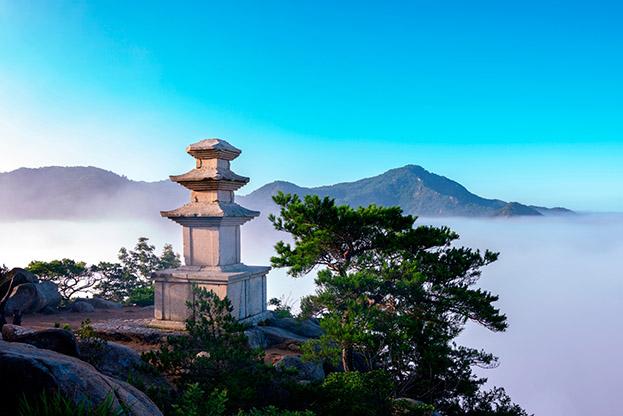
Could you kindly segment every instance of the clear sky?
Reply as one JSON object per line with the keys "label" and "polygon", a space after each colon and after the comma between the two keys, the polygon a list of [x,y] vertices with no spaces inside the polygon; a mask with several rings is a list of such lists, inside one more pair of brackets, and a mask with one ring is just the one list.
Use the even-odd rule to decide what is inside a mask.
{"label": "clear sky", "polygon": [[588,210],[623,210],[623,2],[473,1],[338,2],[304,1],[101,2],[0,0],[0,171],[50,165],[96,165],[141,180],[156,180],[191,169],[193,161],[183,152],[186,145],[203,138],[222,137],[244,150],[234,167],[238,173],[253,177],[247,191],[279,178],[307,186],[358,179],[411,163],[456,180],[482,196]]}

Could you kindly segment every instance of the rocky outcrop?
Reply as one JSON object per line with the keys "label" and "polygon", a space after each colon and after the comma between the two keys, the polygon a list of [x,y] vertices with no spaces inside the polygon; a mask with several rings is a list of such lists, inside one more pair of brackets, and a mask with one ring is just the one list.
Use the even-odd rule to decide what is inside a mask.
{"label": "rocky outcrop", "polygon": [[57,308],[61,300],[57,285],[50,281],[39,282],[36,276],[26,270],[18,268],[14,268],[5,275],[0,281],[0,325],[5,324],[5,315],[12,315],[14,324],[20,324],[22,314],[31,313]]}
{"label": "rocky outcrop", "polygon": [[84,302],[90,304],[93,308],[98,309],[120,309],[124,306],[119,303],[111,301],[96,297],[91,298],[80,298],[76,299],[76,302],[81,301],[79,302]]}
{"label": "rocky outcrop", "polygon": [[275,363],[275,367],[280,371],[288,371],[293,372],[293,376],[297,381],[306,382],[317,382],[322,381],[325,377],[325,373],[321,362],[304,361],[298,356],[290,355],[282,358],[282,359]]}
{"label": "rocky outcrop", "polygon": [[144,386],[148,389],[169,392],[173,389],[166,379],[146,366],[139,353],[127,346],[112,342],[100,342],[87,340],[79,342],[80,358],[94,366],[97,370],[106,375],[121,380],[132,380],[133,385]]}
{"label": "rocky outcrop", "polygon": [[57,286],[52,282],[47,281],[39,283],[25,283],[15,286],[6,303],[4,311],[8,314],[23,313],[35,313],[47,307],[51,307],[58,306],[61,300]]}
{"label": "rocky outcrop", "polygon": [[324,333],[320,326],[316,321],[310,319],[302,320],[291,318],[282,318],[280,319],[272,319],[267,321],[267,325],[283,329],[300,336],[308,338],[318,338]]}
{"label": "rocky outcrop", "polygon": [[29,328],[24,327],[16,325],[4,324],[1,329],[2,339],[9,342],[14,340],[18,337],[26,334],[30,334],[36,332]]}
{"label": "rocky outcrop", "polygon": [[269,342],[267,337],[265,333],[257,327],[248,328],[244,333],[247,338],[247,341],[250,348],[257,349],[264,349],[269,347]]}
{"label": "rocky outcrop", "polygon": [[23,395],[30,399],[38,398],[43,391],[51,392],[55,391],[76,404],[85,403],[97,405],[110,398],[114,408],[120,411],[124,409],[130,416],[163,415],[153,402],[143,393],[129,384],[100,373],[91,365],[73,357],[66,356],[50,350],[39,349],[31,345],[0,341],[0,387],[3,399],[0,403],[0,414],[14,414],[19,400]]}
{"label": "rocky outcrop", "polygon": [[250,348],[260,348],[264,349],[273,347],[292,350],[293,351],[299,351],[302,344],[310,339],[318,338],[324,333],[317,322],[310,319],[304,320],[300,320],[292,318],[276,318],[272,317],[258,325],[250,328],[245,331]]}
{"label": "rocky outcrop", "polygon": [[91,304],[84,301],[77,301],[72,304],[70,308],[71,312],[80,313],[88,313],[95,312],[95,309]]}
{"label": "rocky outcrop", "polygon": [[69,331],[57,328],[38,331],[29,330],[19,326],[7,324],[2,327],[2,337],[4,341],[22,343],[32,345],[38,348],[54,351],[58,353],[75,357],[79,356],[77,340],[73,334]]}
{"label": "rocky outcrop", "polygon": [[265,326],[263,325],[256,328],[263,333],[266,340],[266,347],[275,347],[288,348],[291,344],[301,345],[309,339],[308,337],[302,336],[281,328],[272,326]]}
{"label": "rocky outcrop", "polygon": [[142,344],[157,344],[165,340],[170,337],[180,336],[184,336],[185,332],[160,329],[151,327],[151,319],[111,319],[104,322],[93,323],[92,326],[96,336],[110,341],[135,342]]}

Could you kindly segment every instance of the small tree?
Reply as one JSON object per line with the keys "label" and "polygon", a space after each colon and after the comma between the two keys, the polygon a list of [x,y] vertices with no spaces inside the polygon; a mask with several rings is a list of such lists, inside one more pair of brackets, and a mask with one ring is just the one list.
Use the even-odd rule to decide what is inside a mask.
{"label": "small tree", "polygon": [[120,263],[101,262],[93,266],[91,270],[101,276],[95,289],[98,296],[118,302],[124,302],[135,303],[140,305],[153,304],[153,286],[149,278],[154,271],[163,269],[179,267],[181,263],[179,254],[174,253],[171,244],[165,244],[161,256],[156,255],[155,246],[148,243],[148,238],[140,237],[134,249],[130,250],[123,247],[119,250],[118,256]]}
{"label": "small tree", "polygon": [[248,345],[244,331],[245,327],[231,315],[233,309],[228,299],[220,299],[214,292],[201,288],[193,287],[194,302],[187,304],[193,312],[190,318],[186,320],[188,336],[171,337],[156,351],[145,353],[144,359],[172,379],[184,390],[192,388],[195,393],[201,392],[205,401],[210,400],[214,392],[227,392],[227,401],[229,410],[248,409],[254,406],[270,404],[266,401],[270,387],[270,369],[263,364],[263,352],[251,349]]}
{"label": "small tree", "polygon": [[[482,400],[501,400],[501,395],[481,395],[479,389],[486,379],[475,377],[471,366],[495,366],[495,357],[478,350],[457,346],[454,341],[469,320],[493,331],[506,330],[506,318],[494,305],[498,297],[474,286],[481,274],[481,268],[496,260],[498,255],[489,251],[481,252],[453,245],[459,236],[447,227],[413,226],[415,218],[403,215],[401,208],[372,206],[355,209],[348,206],[336,206],[332,199],[307,196],[302,200],[296,196],[280,193],[272,199],[281,207],[280,216],[271,215],[270,219],[277,230],[289,232],[295,241],[293,245],[279,241],[275,247],[277,254],[271,259],[273,267],[288,267],[288,273],[296,277],[303,276],[317,267],[321,268],[316,279],[317,293],[303,301],[304,313],[319,315],[326,335],[305,349],[308,355],[320,355],[340,362],[345,371],[382,369],[391,374],[396,396],[406,396],[432,404],[446,414],[467,415],[472,404]],[[524,414],[517,406],[515,413],[496,414]]]}
{"label": "small tree", "polygon": [[47,281],[52,281],[58,285],[59,292],[64,302],[67,303],[71,297],[77,294],[88,292],[92,289],[96,282],[93,272],[86,264],[85,262],[68,259],[54,260],[48,262],[42,261],[31,261],[27,267],[27,270],[36,275],[42,280]]}

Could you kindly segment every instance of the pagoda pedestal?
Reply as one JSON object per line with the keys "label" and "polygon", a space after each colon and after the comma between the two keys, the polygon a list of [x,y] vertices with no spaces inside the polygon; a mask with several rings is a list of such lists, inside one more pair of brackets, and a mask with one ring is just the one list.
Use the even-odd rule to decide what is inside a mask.
{"label": "pagoda pedestal", "polygon": [[252,323],[263,319],[267,316],[266,275],[271,268],[264,266],[248,266],[241,263],[240,248],[240,225],[258,216],[259,212],[246,209],[234,202],[234,191],[245,185],[250,179],[235,174],[230,169],[230,162],[240,154],[240,150],[220,139],[209,139],[190,145],[186,151],[196,159],[196,168],[182,175],[169,177],[191,191],[191,202],[175,210],[160,212],[164,216],[183,226],[183,239],[185,266],[156,272],[152,275],[155,286],[155,317],[153,324],[160,327],[181,328],[191,312],[185,302],[193,302],[193,285],[214,291],[220,298],[227,297],[233,306],[233,314],[237,319]]}

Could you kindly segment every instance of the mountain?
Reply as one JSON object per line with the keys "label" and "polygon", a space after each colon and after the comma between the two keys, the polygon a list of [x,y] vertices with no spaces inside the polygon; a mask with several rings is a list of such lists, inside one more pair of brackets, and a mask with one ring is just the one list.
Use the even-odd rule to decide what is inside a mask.
{"label": "mountain", "polygon": [[133,181],[109,171],[94,167],[45,167],[35,169],[21,168],[14,171],[0,174],[0,219],[93,219],[109,217],[159,217],[159,210],[173,208],[187,201],[188,193],[176,184],[169,181],[149,182]]}
{"label": "mountain", "polygon": [[348,204],[352,206],[362,206],[372,204],[387,206],[401,206],[406,213],[423,216],[457,216],[472,217],[495,216],[526,216],[557,215],[573,212],[563,208],[550,209],[543,207],[529,206],[518,203],[480,197],[470,192],[460,184],[445,177],[434,174],[419,166],[408,165],[401,168],[393,169],[377,176],[356,181],[314,188],[303,188],[288,182],[275,182],[268,184],[245,196],[236,199],[249,208],[267,212],[276,212],[276,207],[270,197],[280,191],[301,195],[314,194],[335,198],[338,204]]}
{"label": "mountain", "polygon": [[[21,168],[11,172],[0,173],[0,219],[91,219],[117,217],[158,218],[160,210],[173,209],[188,201],[188,190],[171,181],[139,182],[96,167],[46,167],[37,169]],[[419,166],[410,165],[390,170],[378,176],[357,181],[313,188],[304,188],[288,182],[280,181],[269,183],[245,196],[237,196],[237,201],[246,207],[267,213],[277,211],[271,197],[279,191],[301,195],[314,194],[335,198],[337,203],[355,206],[374,204],[387,206],[400,205],[406,213],[424,216],[459,216],[480,217],[485,216],[558,215],[572,212],[563,208],[547,208],[483,198],[471,193],[459,183],[432,173]]]}

